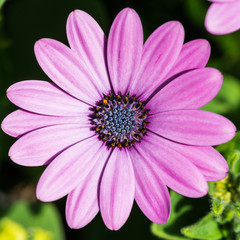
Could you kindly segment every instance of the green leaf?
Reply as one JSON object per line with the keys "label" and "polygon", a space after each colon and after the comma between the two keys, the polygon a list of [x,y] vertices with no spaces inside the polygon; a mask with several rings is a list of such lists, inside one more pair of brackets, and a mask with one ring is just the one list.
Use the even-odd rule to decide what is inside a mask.
{"label": "green leaf", "polygon": [[182,229],[182,233],[186,236],[190,238],[200,239],[205,240],[217,240],[222,238],[222,234],[220,229],[214,218],[213,213],[210,213],[193,225],[186,227]]}
{"label": "green leaf", "polygon": [[208,206],[204,204],[205,199],[193,199],[185,197],[173,191],[171,191],[171,212],[170,217],[167,223],[163,225],[159,225],[154,223],[152,224],[151,229],[152,233],[157,236],[164,239],[179,240],[185,240],[189,239],[181,235],[181,228],[190,224],[193,222],[197,221],[207,209],[206,209],[202,207]]}
{"label": "green leaf", "polygon": [[1,214],[1,215],[10,219],[20,224],[26,229],[35,228],[37,231],[39,227],[40,228],[47,231],[51,232],[53,237],[52,240],[63,240],[65,239],[63,229],[63,227],[57,210],[53,204],[41,204],[43,203],[30,204],[26,202],[21,201],[16,203],[12,205],[12,207],[5,212]]}
{"label": "green leaf", "polygon": [[240,93],[239,95],[240,89],[240,82],[235,78],[231,76],[225,74],[223,84],[221,89],[217,95],[213,100],[203,107],[200,109],[213,112],[220,114],[229,114],[229,113],[237,110],[240,106]]}
{"label": "green leaf", "polygon": [[236,233],[240,233],[240,223],[238,222],[239,223],[235,223],[234,226],[234,232]]}
{"label": "green leaf", "polygon": [[0,0],[0,9],[1,9],[5,1],[6,0]]}
{"label": "green leaf", "polygon": [[238,218],[240,219],[240,203],[238,200],[235,204],[235,212]]}

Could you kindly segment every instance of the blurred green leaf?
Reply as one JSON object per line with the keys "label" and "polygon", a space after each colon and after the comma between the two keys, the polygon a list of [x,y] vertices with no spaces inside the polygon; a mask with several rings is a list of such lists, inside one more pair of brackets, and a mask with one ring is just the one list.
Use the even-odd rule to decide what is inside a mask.
{"label": "blurred green leaf", "polygon": [[193,22],[200,27],[203,28],[204,19],[206,14],[207,8],[207,3],[205,1],[199,0],[191,1],[193,0],[187,0],[186,3],[186,8],[188,16],[191,20]]}
{"label": "blurred green leaf", "polygon": [[207,215],[202,219],[193,225],[182,229],[182,233],[186,236],[190,238],[200,239],[205,240],[217,240],[222,238],[222,234],[220,229],[217,223],[214,218],[213,213],[210,213]]}
{"label": "blurred green leaf", "polygon": [[1,9],[3,5],[6,0],[0,0],[0,9]]}
{"label": "blurred green leaf", "polygon": [[173,191],[171,191],[171,212],[170,217],[167,223],[163,225],[160,225],[153,223],[151,227],[152,233],[157,236],[164,239],[179,240],[184,240],[188,239],[181,234],[181,228],[190,224],[200,218],[200,214],[204,213],[205,209],[202,208],[204,205],[203,199],[191,199],[183,196]]}
{"label": "blurred green leaf", "polygon": [[239,233],[240,233],[240,223],[236,223],[235,225],[234,223],[234,232]]}
{"label": "blurred green leaf", "polygon": [[180,222],[176,224],[174,224],[178,219],[180,217],[184,215],[184,214],[192,209],[190,205],[188,205],[182,206],[177,212],[176,206],[184,197],[172,191],[171,194],[171,212],[170,217],[167,223],[163,225],[160,225],[153,223],[151,229],[153,233],[157,236],[161,238],[167,239],[178,240],[184,240],[188,239],[180,235],[181,224],[179,227]]}
{"label": "blurred green leaf", "polygon": [[230,112],[237,110],[240,106],[240,84],[239,80],[231,76],[227,75],[228,76],[224,76],[224,79],[223,84],[221,89],[217,95],[213,100],[203,107],[200,109],[213,112],[220,114],[227,114]]}
{"label": "blurred green leaf", "polygon": [[65,239],[64,235],[63,228],[58,211],[57,210],[53,204],[43,204],[41,203],[31,204],[21,201],[23,202],[17,202],[13,204],[11,208],[2,214],[3,216],[8,218],[22,225],[25,229],[32,228],[40,228],[47,231],[51,232],[53,235],[53,240],[63,240]]}

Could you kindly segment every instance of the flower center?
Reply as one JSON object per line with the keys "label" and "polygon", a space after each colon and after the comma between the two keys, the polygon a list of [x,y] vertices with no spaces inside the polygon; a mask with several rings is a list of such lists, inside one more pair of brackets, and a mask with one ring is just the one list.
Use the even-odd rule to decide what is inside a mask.
{"label": "flower center", "polygon": [[121,149],[125,147],[130,149],[136,142],[140,142],[141,138],[146,134],[147,114],[149,110],[144,110],[144,104],[140,101],[135,98],[135,96],[129,97],[129,94],[123,96],[120,92],[118,95],[111,93],[107,96],[103,94],[103,99],[98,102],[95,107],[91,108],[93,112],[90,116],[91,122],[93,126],[92,130],[96,131],[99,135],[99,139],[105,142],[108,148],[113,148],[117,147]]}

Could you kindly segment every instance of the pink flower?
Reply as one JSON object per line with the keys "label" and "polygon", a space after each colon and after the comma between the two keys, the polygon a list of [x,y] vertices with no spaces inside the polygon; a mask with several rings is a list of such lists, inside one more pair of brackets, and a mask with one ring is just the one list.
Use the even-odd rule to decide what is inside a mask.
{"label": "pink flower", "polygon": [[67,195],[66,216],[69,226],[73,228],[81,228],[90,222],[100,210],[104,222],[108,228],[118,230],[128,218],[135,198],[139,207],[150,220],[163,225],[169,217],[170,201],[167,186],[183,195],[196,198],[205,195],[208,190],[207,181],[219,180],[225,177],[228,167],[223,157],[210,146],[223,143],[231,139],[235,134],[235,127],[228,119],[214,113],[198,110],[216,95],[222,85],[222,75],[218,70],[211,68],[204,68],[210,55],[210,47],[207,41],[199,39],[184,44],[184,29],[180,23],[174,21],[163,24],[143,43],[143,32],[141,22],[136,12],[131,9],[123,9],[114,20],[107,41],[102,30],[92,17],[82,11],[77,10],[71,13],[67,22],[67,35],[70,48],[57,41],[50,39],[42,39],[35,43],[35,55],[42,69],[54,83],[36,80],[23,81],[12,85],[7,91],[8,98],[21,109],[10,114],[2,123],[3,130],[10,135],[20,139],[10,148],[9,156],[15,163],[26,166],[37,166],[49,164],[40,179],[37,188],[37,198],[43,201],[53,201]]}
{"label": "pink flower", "polygon": [[240,0],[208,0],[212,2],[213,2],[208,10],[205,20],[205,24],[206,28],[209,32],[213,34],[220,35],[227,34],[236,31],[240,29]]}

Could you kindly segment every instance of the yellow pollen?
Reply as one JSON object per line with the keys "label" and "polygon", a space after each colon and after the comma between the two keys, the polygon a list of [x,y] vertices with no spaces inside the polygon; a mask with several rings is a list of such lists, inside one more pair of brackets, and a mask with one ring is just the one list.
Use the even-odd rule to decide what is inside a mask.
{"label": "yellow pollen", "polygon": [[107,142],[108,138],[105,134],[104,139],[105,142],[106,140]]}
{"label": "yellow pollen", "polygon": [[104,106],[105,104],[106,106],[108,102],[105,98],[103,101]]}

